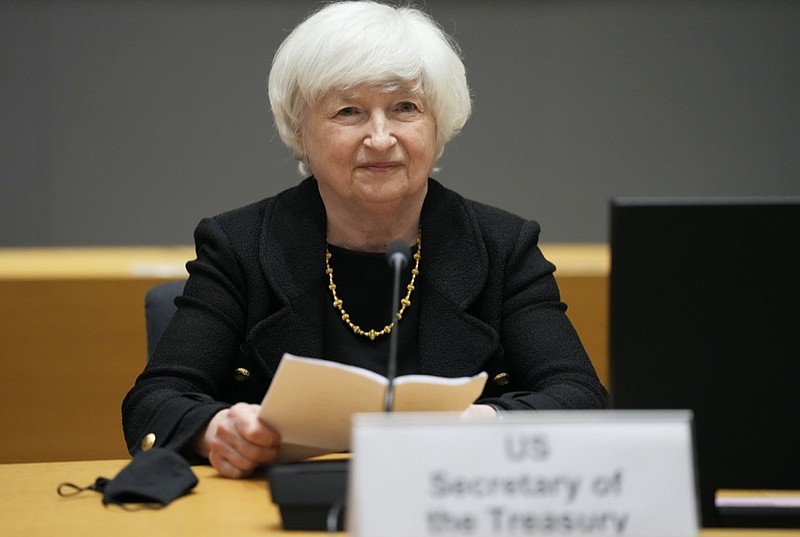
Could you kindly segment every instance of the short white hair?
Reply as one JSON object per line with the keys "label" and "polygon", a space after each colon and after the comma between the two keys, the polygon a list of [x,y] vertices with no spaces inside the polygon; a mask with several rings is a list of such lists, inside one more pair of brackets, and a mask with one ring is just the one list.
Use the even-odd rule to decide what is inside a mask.
{"label": "short white hair", "polygon": [[459,47],[427,14],[411,6],[393,6],[373,1],[346,1],[331,4],[314,13],[298,25],[283,42],[274,56],[268,86],[270,103],[279,135],[300,162],[300,173],[310,173],[299,141],[309,110],[330,91],[361,85],[375,85],[394,88],[411,84],[414,91],[420,92],[434,115],[437,127],[437,156],[441,155],[447,142],[463,127],[471,113],[471,99]]}

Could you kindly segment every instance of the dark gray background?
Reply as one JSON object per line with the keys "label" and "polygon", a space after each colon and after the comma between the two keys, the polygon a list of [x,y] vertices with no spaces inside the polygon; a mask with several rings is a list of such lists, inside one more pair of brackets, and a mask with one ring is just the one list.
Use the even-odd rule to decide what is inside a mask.
{"label": "dark gray background", "polygon": [[[608,201],[612,196],[757,195],[800,195],[800,1],[428,0],[426,8],[462,45],[475,102],[473,118],[447,149],[437,178],[465,195],[541,221],[546,242],[600,242],[608,240]],[[71,1],[0,1],[0,246],[187,244],[199,219],[278,192],[300,180],[295,165],[275,134],[266,98],[266,80],[272,53],[287,33],[318,1],[75,0]]]}

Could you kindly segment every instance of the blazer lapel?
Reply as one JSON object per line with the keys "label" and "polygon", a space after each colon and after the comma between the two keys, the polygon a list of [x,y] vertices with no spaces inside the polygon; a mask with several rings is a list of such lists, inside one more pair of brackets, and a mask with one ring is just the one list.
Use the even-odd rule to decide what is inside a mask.
{"label": "blazer lapel", "polygon": [[422,213],[422,255],[419,280],[424,289],[424,298],[421,302],[419,336],[419,364],[422,373],[452,377],[476,374],[490,357],[500,351],[499,336],[495,329],[468,312],[479,298],[488,278],[488,256],[480,230],[473,216],[465,207],[461,198],[452,194],[436,181],[430,179],[428,193]]}
{"label": "blazer lapel", "polygon": [[266,340],[262,344],[262,357],[276,365],[284,351],[316,358],[323,357],[324,311],[325,292],[327,284],[325,277],[325,236],[326,221],[325,210],[314,179],[306,179],[296,188],[277,198],[262,231],[260,259],[264,276],[284,307],[267,320],[273,324],[266,332]]}

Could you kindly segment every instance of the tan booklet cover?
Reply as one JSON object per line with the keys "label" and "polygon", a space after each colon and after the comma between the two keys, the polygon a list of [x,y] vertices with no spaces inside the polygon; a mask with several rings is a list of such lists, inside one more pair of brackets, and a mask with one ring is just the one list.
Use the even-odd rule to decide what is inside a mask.
{"label": "tan booklet cover", "polygon": [[[366,369],[325,360],[295,356],[287,353],[283,356],[270,387],[262,402],[260,414],[261,420],[281,434],[282,442],[277,462],[289,462],[325,453],[348,451],[350,447],[351,419],[353,414],[361,412],[382,412],[388,379]],[[481,395],[488,375],[482,372],[472,377],[449,378],[424,375],[406,375],[395,378],[394,410],[399,412],[418,411],[464,411]]]}

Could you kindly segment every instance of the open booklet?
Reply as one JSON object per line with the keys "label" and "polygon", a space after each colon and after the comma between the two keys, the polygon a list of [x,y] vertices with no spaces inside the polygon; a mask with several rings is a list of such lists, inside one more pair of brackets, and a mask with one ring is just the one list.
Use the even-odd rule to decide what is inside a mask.
{"label": "open booklet", "polygon": [[[330,361],[296,356],[287,353],[283,356],[270,387],[263,400],[260,412],[260,419],[281,434],[282,441],[277,462],[290,462],[325,453],[348,451],[350,447],[351,419],[353,414],[361,412],[382,412],[388,380],[384,377],[366,369]],[[423,375],[406,375],[395,378],[394,411],[464,411],[481,395],[488,375],[482,372],[472,377],[449,378]]]}

